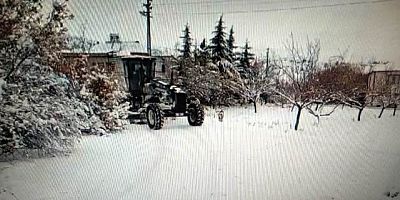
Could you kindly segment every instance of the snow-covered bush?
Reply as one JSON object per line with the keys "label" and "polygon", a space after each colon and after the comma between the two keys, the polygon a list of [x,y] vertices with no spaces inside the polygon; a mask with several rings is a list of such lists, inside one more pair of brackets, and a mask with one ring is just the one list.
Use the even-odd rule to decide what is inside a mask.
{"label": "snow-covered bush", "polygon": [[99,120],[90,117],[90,108],[80,101],[71,83],[67,78],[59,76],[52,72],[51,68],[36,64],[32,62],[29,64],[25,62],[22,66],[19,71],[14,74],[12,83],[3,82],[2,87],[2,98],[0,101],[0,145],[1,153],[11,153],[18,149],[37,149],[46,152],[57,152],[64,151],[73,145],[73,141],[81,135],[81,130],[94,131],[94,127]]}
{"label": "snow-covered bush", "polygon": [[127,94],[122,87],[116,74],[116,66],[112,64],[108,65],[107,68],[101,67],[97,65],[89,65],[87,62],[87,58],[83,56],[84,57],[77,58],[72,61],[64,63],[63,67],[55,69],[60,72],[61,72],[79,83],[80,91],[80,95],[83,101],[87,103],[95,112],[103,122],[106,128],[111,131],[122,129],[125,124],[127,124],[128,110],[130,106],[127,100]]}
{"label": "snow-covered bush", "polygon": [[[0,5],[2,9],[0,20],[1,27],[0,33],[0,155],[16,152],[20,149],[34,149],[44,152],[63,152],[73,145],[74,140],[83,134],[103,134],[107,131],[123,125],[119,120],[124,117],[125,113],[118,111],[126,109],[126,104],[119,104],[124,95],[117,89],[113,77],[104,74],[91,71],[83,66],[84,62],[78,62],[74,69],[80,69],[73,71],[63,64],[60,55],[60,51],[66,48],[66,38],[67,29],[65,25],[68,20],[72,18],[67,7],[67,1],[53,1],[52,10],[43,9],[42,0],[31,1],[27,0],[16,0],[14,1],[0,1]],[[83,96],[79,93],[81,89],[90,85],[89,90]]]}

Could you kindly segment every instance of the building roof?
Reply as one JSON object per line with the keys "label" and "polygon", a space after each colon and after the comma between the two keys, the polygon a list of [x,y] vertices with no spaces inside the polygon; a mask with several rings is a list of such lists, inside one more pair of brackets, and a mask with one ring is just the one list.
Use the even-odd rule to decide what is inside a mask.
{"label": "building roof", "polygon": [[369,73],[370,74],[378,73],[393,74],[400,74],[400,70],[398,69],[394,69],[396,70],[374,70]]}
{"label": "building roof", "polygon": [[[371,71],[395,71],[399,70],[395,68],[392,63],[378,63],[376,64],[370,65],[369,68]],[[371,67],[372,65],[372,69]]]}
{"label": "building roof", "polygon": [[120,42],[112,44],[113,43],[107,42],[109,43],[103,43],[97,44],[93,47],[92,48],[89,53],[82,53],[82,51],[77,51],[63,50],[62,52],[64,56],[71,57],[75,57],[79,55],[90,55],[90,57],[110,57],[116,56],[124,58],[136,58],[147,59],[151,58],[144,47],[139,43],[137,42]]}
{"label": "building roof", "polygon": [[146,50],[143,45],[137,42],[120,42],[118,43],[101,43],[96,45],[91,49],[90,53],[102,53],[115,52],[119,52],[124,53],[122,52],[137,53],[146,53]]}

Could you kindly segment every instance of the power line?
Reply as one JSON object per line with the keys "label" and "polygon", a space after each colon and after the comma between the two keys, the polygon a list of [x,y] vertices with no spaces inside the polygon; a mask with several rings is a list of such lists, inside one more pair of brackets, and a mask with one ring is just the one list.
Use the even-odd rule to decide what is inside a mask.
{"label": "power line", "polygon": [[[352,2],[344,3],[328,4],[322,5],[308,6],[304,6],[285,8],[264,9],[254,10],[244,10],[230,11],[226,11],[222,12],[222,13],[227,14],[235,14],[256,13],[260,13],[277,12],[293,10],[317,9],[320,8],[339,7],[350,6],[366,4],[374,4],[387,2],[396,1],[398,0],[374,0],[372,1],[364,1]],[[159,13],[153,15],[179,14],[198,15],[210,15],[221,14],[221,11],[217,11],[219,12],[179,12]]]}
{"label": "power line", "polygon": [[[198,4],[202,5],[219,4],[224,4],[243,3],[249,3],[243,0],[235,0],[237,1],[229,0],[231,1],[223,0],[217,0],[213,1],[200,1],[188,2],[184,2],[176,3],[178,2],[160,3],[156,3],[152,5],[160,6],[164,6],[179,5],[177,6],[184,5],[194,5]],[[254,4],[254,3],[259,4],[270,4],[279,3],[302,2],[306,1],[310,2],[310,0],[284,0],[286,1],[280,0],[279,0],[267,2],[264,0],[261,0],[257,1],[252,1],[251,3]],[[311,0],[312,1],[318,1],[316,0]]]}

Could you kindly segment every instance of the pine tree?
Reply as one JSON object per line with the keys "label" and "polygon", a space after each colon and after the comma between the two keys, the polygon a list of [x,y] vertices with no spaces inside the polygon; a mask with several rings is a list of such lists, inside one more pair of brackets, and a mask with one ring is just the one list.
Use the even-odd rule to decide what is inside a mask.
{"label": "pine tree", "polygon": [[240,61],[241,65],[245,70],[250,67],[250,61],[253,60],[254,60],[254,54],[249,52],[249,50],[253,48],[249,46],[249,42],[247,39],[245,45],[243,48],[243,52],[242,52]]}
{"label": "pine tree", "polygon": [[198,62],[199,57],[200,59],[200,52],[201,54],[198,43],[197,44],[197,40],[195,40],[195,42],[193,54],[194,60],[197,65]]}
{"label": "pine tree", "polygon": [[235,41],[235,39],[233,35],[234,34],[233,27],[233,25],[230,30],[228,39],[227,40],[227,45],[228,59],[230,62],[234,62],[236,58],[234,51],[237,46],[234,45]]}
{"label": "pine tree", "polygon": [[200,45],[200,49],[204,51],[205,51],[207,47],[206,44],[206,39],[204,38]]}
{"label": "pine tree", "polygon": [[198,58],[197,60],[200,65],[204,65],[209,61],[211,56],[210,55],[209,48],[206,43],[206,39],[204,38],[200,44],[199,49],[199,53]]}
{"label": "pine tree", "polygon": [[191,33],[189,29],[189,25],[187,23],[183,32],[183,36],[179,37],[183,39],[183,43],[182,48],[180,51],[181,53],[181,57],[185,59],[190,58],[192,58],[192,51],[191,53],[192,42]]}
{"label": "pine tree", "polygon": [[210,40],[211,42],[210,48],[213,61],[216,62],[221,60],[222,59],[228,59],[227,44],[225,37],[226,37],[226,33],[224,31],[225,28],[223,24],[224,23],[222,14],[215,28],[215,31],[213,31],[214,37]]}

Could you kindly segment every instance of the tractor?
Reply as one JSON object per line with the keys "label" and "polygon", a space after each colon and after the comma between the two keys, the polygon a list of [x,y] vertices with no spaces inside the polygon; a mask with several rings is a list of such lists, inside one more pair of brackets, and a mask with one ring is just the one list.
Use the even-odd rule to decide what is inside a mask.
{"label": "tractor", "polygon": [[186,117],[190,126],[202,126],[204,119],[204,109],[199,100],[193,97],[189,97],[188,94],[179,87],[173,84],[173,75],[169,81],[157,79],[155,77],[155,70],[154,59],[150,57],[143,57],[140,59],[128,57],[123,59],[125,77],[129,91],[132,97],[131,102],[132,103],[131,112],[132,113],[129,117],[130,121],[134,123],[146,123],[150,129],[157,130],[161,129],[164,123],[164,118],[169,117]]}

